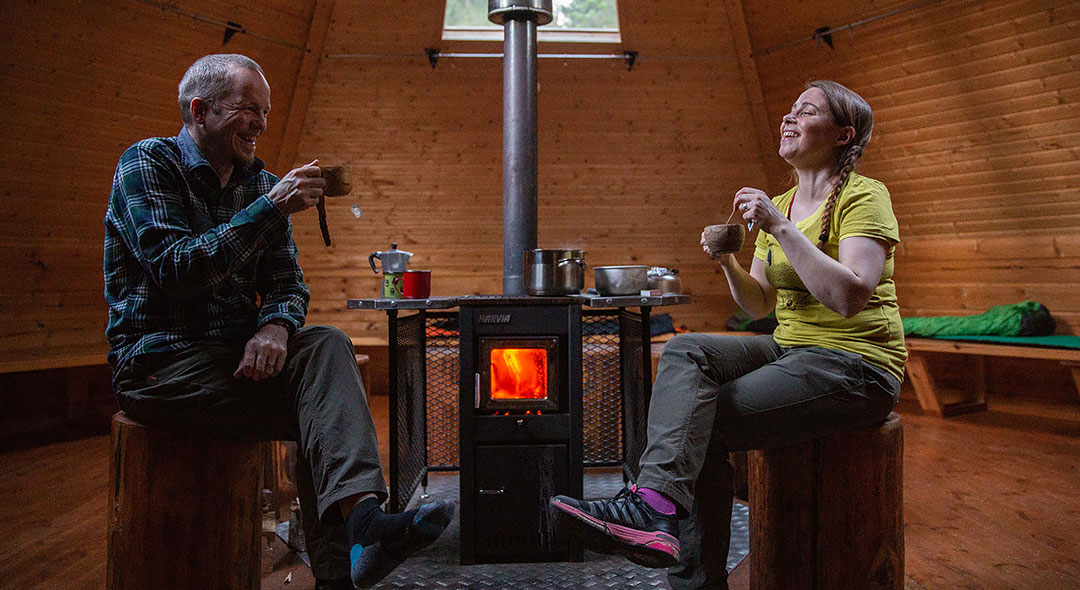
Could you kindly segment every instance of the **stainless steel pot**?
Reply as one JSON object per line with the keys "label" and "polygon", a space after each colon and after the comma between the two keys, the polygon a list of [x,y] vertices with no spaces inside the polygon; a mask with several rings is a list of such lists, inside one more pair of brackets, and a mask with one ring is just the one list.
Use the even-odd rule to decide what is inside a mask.
{"label": "stainless steel pot", "polygon": [[640,291],[648,288],[647,265],[622,265],[620,266],[602,266],[594,267],[594,275],[595,285],[598,293],[603,296],[638,295]]}
{"label": "stainless steel pot", "polygon": [[559,296],[580,293],[584,287],[585,251],[566,249],[536,249],[524,251],[524,275],[526,291],[534,296]]}

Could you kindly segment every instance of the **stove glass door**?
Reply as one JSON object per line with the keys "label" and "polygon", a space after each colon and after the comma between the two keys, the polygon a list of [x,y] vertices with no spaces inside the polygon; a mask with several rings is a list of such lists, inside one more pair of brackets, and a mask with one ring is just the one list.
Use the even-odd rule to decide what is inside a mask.
{"label": "stove glass door", "polygon": [[558,338],[482,337],[480,344],[480,373],[478,377],[477,408],[481,410],[524,410],[529,411],[558,410],[560,403],[558,373]]}

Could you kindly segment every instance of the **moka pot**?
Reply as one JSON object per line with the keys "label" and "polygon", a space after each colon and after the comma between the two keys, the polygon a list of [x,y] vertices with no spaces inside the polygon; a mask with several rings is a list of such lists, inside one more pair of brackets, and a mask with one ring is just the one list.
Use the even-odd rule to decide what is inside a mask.
{"label": "moka pot", "polygon": [[383,285],[381,294],[382,298],[397,299],[402,298],[403,274],[406,270],[408,261],[413,254],[407,251],[397,250],[397,243],[392,243],[391,250],[372,252],[369,256],[369,263],[373,271],[378,275],[374,260],[376,258],[380,259],[383,273]]}

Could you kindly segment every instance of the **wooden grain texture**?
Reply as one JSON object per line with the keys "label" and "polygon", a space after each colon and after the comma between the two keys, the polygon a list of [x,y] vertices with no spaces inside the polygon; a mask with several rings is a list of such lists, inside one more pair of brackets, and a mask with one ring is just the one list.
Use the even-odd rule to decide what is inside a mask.
{"label": "wooden grain texture", "polygon": [[[642,56],[631,73],[619,62],[584,60],[539,60],[539,246],[585,248],[588,266],[640,263],[678,268],[696,305],[667,309],[677,324],[719,330],[734,309],[718,266],[702,254],[698,241],[702,227],[726,219],[734,192],[744,185],[764,185],[765,179],[757,157],[757,138],[722,1],[701,2],[677,11],[658,11],[653,3],[630,0],[619,3],[623,45],[591,47],[590,53],[635,48]],[[502,74],[499,60],[441,60],[433,70],[418,49],[437,45],[441,15],[419,10],[409,27],[429,36],[376,26],[378,11],[362,23],[349,16],[356,3],[337,1],[327,38],[326,53],[412,53],[414,58],[374,60],[327,58],[320,63],[294,165],[318,158],[353,165],[354,195],[326,203],[334,246],[323,248],[313,217],[296,216],[294,226],[303,265],[312,290],[311,321],[334,323],[354,336],[380,336],[386,331],[384,314],[344,310],[344,299],[375,296],[378,278],[367,269],[367,253],[388,248],[392,241],[415,254],[409,268],[432,270],[432,294],[500,293],[502,234],[501,212]],[[681,55],[715,57],[708,62],[649,59]],[[561,46],[541,44],[540,52],[559,52]],[[682,35],[688,25],[708,34]],[[354,204],[364,212],[357,220],[349,209]],[[586,269],[586,285],[592,286],[592,271]],[[740,259],[749,261],[749,247]]]}
{"label": "wooden grain texture", "polygon": [[910,356],[905,366],[907,380],[909,381],[923,411],[936,416],[943,416],[944,412],[943,404],[939,396],[934,394],[937,388],[933,375],[927,367],[925,359],[920,356]]}
{"label": "wooden grain texture", "polygon": [[903,459],[903,433],[900,415],[892,413],[882,425],[848,434],[826,437],[817,441],[816,485],[818,498],[815,546],[817,588],[904,589]]}
{"label": "wooden grain texture", "polygon": [[1080,307],[1071,293],[1080,288],[1080,232],[1074,227],[1060,230],[1034,233],[1011,230],[966,234],[950,231],[924,237],[912,237],[902,242],[896,253],[896,279],[898,297],[904,314],[913,316],[970,315],[983,312],[992,306],[1028,300],[1039,301],[1048,307],[1057,324],[1057,333],[1075,334],[1080,326]]}
{"label": "wooden grain texture", "polygon": [[[176,7],[208,17],[239,22],[249,30],[325,53],[415,54],[413,59],[330,60],[240,34],[223,50],[247,53],[262,63],[271,84],[274,110],[258,150],[277,174],[313,158],[353,164],[359,190],[355,200],[331,203],[327,216],[336,245],[324,251],[312,215],[293,219],[312,298],[310,321],[336,324],[361,337],[382,335],[384,318],[344,310],[344,299],[375,294],[374,277],[364,272],[366,254],[396,240],[418,252],[413,267],[433,269],[433,293],[489,293],[501,290],[501,68],[497,60],[446,60],[433,71],[421,49],[441,46],[442,2],[411,1],[393,6],[367,1],[180,3]],[[678,309],[677,323],[719,329],[733,308],[720,274],[697,247],[699,228],[724,216],[733,191],[746,184],[765,184],[753,147],[757,141],[723,2],[712,0],[674,11],[658,11],[650,1],[630,0],[619,3],[624,43],[619,47],[578,45],[571,51],[641,50],[634,73],[619,62],[543,62],[541,66],[541,244],[587,247],[591,265],[642,261],[681,269],[688,289],[711,303]],[[177,80],[194,57],[220,49],[221,30],[147,5],[118,3],[93,6],[72,1],[61,4],[16,3],[11,7],[2,80],[9,91],[0,143],[4,175],[25,169],[29,175],[6,176],[4,195],[13,204],[3,226],[0,263],[11,278],[0,290],[8,313],[0,327],[0,360],[22,364],[29,353],[42,366],[62,365],[80,345],[91,355],[104,354],[105,305],[93,292],[101,293],[101,220],[116,157],[132,142],[148,136],[174,134],[179,127],[174,97]],[[34,173],[56,159],[65,162],[63,177]],[[365,209],[359,222],[349,210],[353,203]],[[679,56],[708,57],[706,61],[671,60]],[[27,293],[51,302],[40,306]],[[703,34],[683,35],[688,26]],[[540,50],[563,51],[557,44]]]}
{"label": "wooden grain texture", "polygon": [[[1080,4],[1062,1],[998,0],[987,2],[941,1],[833,34],[834,49],[809,41],[783,48],[778,46],[810,35],[819,26],[837,27],[916,4],[902,1],[830,3],[818,0],[787,5],[782,12],[762,3],[745,6],[748,31],[770,119],[778,122],[808,78],[834,78],[862,94],[875,110],[875,130],[863,162],[864,173],[884,182],[890,189],[902,239],[896,258],[896,283],[903,315],[971,315],[996,305],[1034,299],[1046,304],[1058,320],[1058,333],[1079,333],[1080,299],[1072,295],[1080,286],[1080,187],[1080,67]],[[766,157],[766,170],[775,170]]]}
{"label": "wooden grain texture", "polygon": [[262,517],[260,495],[263,467],[263,443],[219,440],[171,432],[159,427],[149,427],[129,419],[121,411],[112,421],[112,461],[109,473],[107,523],[108,554],[106,580],[107,590],[132,590],[159,587],[187,588],[212,587],[258,590],[260,583],[261,546],[259,540]]}
{"label": "wooden grain texture", "polygon": [[[147,137],[175,135],[181,126],[176,98],[177,85],[185,70],[197,58],[208,53],[237,52],[249,55],[262,65],[271,84],[274,110],[267,131],[259,140],[259,155],[266,157],[278,153],[286,114],[289,110],[291,93],[300,64],[301,51],[239,33],[223,48],[221,28],[142,3],[113,0],[94,3],[65,0],[47,3],[19,0],[5,3],[0,79],[5,99],[0,113],[0,193],[7,207],[0,219],[0,266],[3,270],[0,292],[4,319],[0,326],[0,366],[64,366],[73,355],[103,356],[107,350],[104,334],[107,313],[103,293],[102,264],[103,219],[115,165],[121,153],[134,142]],[[171,5],[208,18],[238,22],[248,30],[292,44],[303,45],[314,2],[267,0],[255,4],[232,1],[213,3],[186,1]]]}
{"label": "wooden grain texture", "polygon": [[[913,5],[905,1],[751,3],[708,0],[673,9],[647,0],[623,0],[618,4],[623,41],[620,45],[541,45],[540,51],[642,52],[632,73],[620,61],[542,60],[539,67],[540,247],[585,247],[588,265],[642,263],[679,268],[695,304],[668,309],[677,324],[701,331],[719,330],[735,308],[722,275],[697,245],[700,228],[726,219],[733,193],[744,185],[781,189],[790,181],[776,151],[778,121],[809,77],[835,78],[865,95],[875,109],[877,126],[862,167],[889,186],[902,232],[895,273],[904,315],[969,314],[1031,297],[1049,306],[1063,334],[1080,331],[1080,237],[1080,4],[1063,0],[946,0],[833,34],[835,50],[809,42],[775,50],[824,26],[838,26]],[[443,2],[409,0],[389,5],[371,0],[223,2],[182,1],[177,8],[228,21],[297,46],[323,47],[321,54],[366,53],[400,56],[382,59],[330,59],[241,34],[222,47],[220,28],[137,2],[18,1],[7,4],[0,76],[6,99],[0,111],[0,193],[8,206],[0,224],[1,303],[0,362],[61,366],[74,355],[106,353],[101,270],[102,219],[116,158],[129,144],[148,136],[174,135],[179,128],[174,89],[185,68],[199,55],[221,51],[244,52],[262,63],[272,88],[273,112],[258,151],[278,174],[312,159],[352,164],[357,189],[351,197],[330,202],[327,214],[335,245],[324,249],[313,212],[293,219],[312,296],[310,322],[336,324],[357,337],[381,337],[386,323],[382,314],[344,310],[344,299],[375,295],[377,278],[366,269],[366,255],[395,241],[417,254],[411,267],[431,269],[434,294],[494,293],[501,290],[501,68],[498,60],[443,60],[432,70],[422,48],[499,51],[498,44],[449,44],[441,40]],[[750,246],[738,258],[749,264]]]}
{"label": "wooden grain texture", "polygon": [[[724,0],[731,29],[731,35],[742,74],[742,78],[760,152],[759,157],[762,161],[772,161],[775,159],[767,157],[777,150],[772,130],[773,124],[769,118],[753,53],[753,49],[747,27],[745,12],[741,0]],[[770,193],[780,192],[782,184],[779,178],[770,177],[768,187]]]}
{"label": "wooden grain texture", "polygon": [[[991,390],[1006,391],[1017,388],[1043,392],[1048,390],[1054,392],[1056,399],[1072,401],[1080,390],[1076,367],[1080,365],[1080,350],[1070,349],[916,338],[909,338],[905,341],[910,355],[905,368],[910,384],[924,412],[947,416],[986,409],[986,399]],[[1070,378],[1076,387],[1074,392],[1069,392]]]}
{"label": "wooden grain texture", "polygon": [[[945,420],[920,414],[916,404],[903,402],[900,409],[904,423],[904,496],[906,588],[920,590],[971,588],[1037,590],[1071,590],[1080,584],[1080,533],[1074,523],[1080,516],[1080,501],[1074,491],[1080,486],[1080,405],[1004,396],[991,397],[988,412]],[[0,576],[6,587],[70,590],[102,587],[105,579],[107,478],[109,459],[109,436],[99,437],[0,454],[0,503],[6,508],[0,512]],[[296,558],[283,557],[279,543],[265,554],[263,588],[267,590],[311,590],[314,583],[306,566]],[[387,397],[370,397],[373,416],[381,443],[381,462],[386,465]],[[731,578],[731,590],[745,590],[748,585],[746,561]]]}
{"label": "wooden grain texture", "polygon": [[750,512],[750,587],[757,590],[780,588],[865,588],[902,590],[904,583],[903,464],[903,432],[899,415],[893,412],[883,424],[853,432],[831,435],[796,446],[749,452]]}
{"label": "wooden grain texture", "polygon": [[287,169],[295,157],[297,141],[307,113],[311,88],[318,69],[318,65],[323,55],[323,48],[329,23],[333,10],[334,0],[315,0],[306,40],[304,44],[306,51],[302,55],[299,70],[295,78],[288,113],[286,117],[281,145],[277,154],[272,160],[275,169],[280,170]]}
{"label": "wooden grain texture", "polygon": [[760,589],[795,587],[813,588],[816,561],[813,542],[816,534],[814,482],[815,476],[815,446],[811,443],[780,450],[748,452],[748,476],[751,510],[754,515],[751,521],[750,550],[753,557],[750,574],[751,588]]}

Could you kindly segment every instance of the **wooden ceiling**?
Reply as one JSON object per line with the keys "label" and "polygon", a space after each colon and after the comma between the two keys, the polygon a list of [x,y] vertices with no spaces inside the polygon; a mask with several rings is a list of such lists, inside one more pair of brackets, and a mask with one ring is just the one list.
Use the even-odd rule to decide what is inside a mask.
{"label": "wooden ceiling", "polygon": [[[639,262],[680,268],[695,304],[670,310],[678,324],[697,330],[719,330],[734,309],[724,280],[696,243],[700,226],[727,217],[733,192],[745,185],[781,190],[789,181],[775,152],[777,123],[807,79],[835,78],[863,94],[875,109],[877,124],[863,170],[890,186],[904,241],[896,253],[902,309],[910,315],[975,313],[995,304],[1033,298],[1046,302],[1069,334],[1080,326],[1080,255],[1080,67],[1080,4],[1063,0],[785,2],[620,0],[622,43],[617,46],[541,47],[541,51],[641,52],[632,72],[617,60],[542,60],[540,66],[540,245],[585,247],[589,265]],[[19,0],[7,3],[0,77],[6,93],[0,112],[0,178],[7,211],[0,228],[0,261],[6,276],[0,291],[0,363],[68,364],[80,354],[99,356],[105,348],[101,268],[102,217],[116,158],[134,140],[178,131],[175,86],[186,67],[201,54],[225,51],[246,53],[262,63],[274,93],[270,127],[259,142],[259,153],[279,175],[314,158],[351,164],[359,180],[354,198],[332,201],[329,214],[334,247],[323,248],[313,214],[293,219],[313,297],[310,321],[340,325],[356,337],[382,335],[382,318],[343,310],[344,299],[375,294],[375,278],[366,267],[366,254],[396,241],[417,253],[414,264],[432,269],[435,293],[497,292],[501,284],[501,70],[498,60],[443,59],[431,69],[422,49],[491,51],[492,45],[453,46],[441,41],[442,2],[427,0],[261,0],[257,2]],[[834,34],[834,49],[803,40],[820,27],[840,27],[917,6]],[[225,21],[240,23],[246,31],[222,45]],[[400,56],[372,59],[325,57],[345,53]]]}

